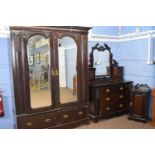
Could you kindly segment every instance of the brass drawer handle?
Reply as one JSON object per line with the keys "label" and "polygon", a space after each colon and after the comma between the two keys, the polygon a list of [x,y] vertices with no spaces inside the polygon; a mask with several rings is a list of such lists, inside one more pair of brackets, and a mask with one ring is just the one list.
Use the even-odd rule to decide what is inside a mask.
{"label": "brass drawer handle", "polygon": [[28,122],[27,121],[26,126],[30,126],[28,127],[32,126],[32,122]]}
{"label": "brass drawer handle", "polygon": [[110,93],[110,89],[106,89],[107,94],[109,91]]}
{"label": "brass drawer handle", "polygon": [[123,104],[119,104],[119,107],[122,108],[123,106]]}
{"label": "brass drawer handle", "polygon": [[125,97],[122,95],[119,96],[121,99]]}
{"label": "brass drawer handle", "polygon": [[51,122],[51,120],[52,119],[48,118],[43,121],[47,123]]}
{"label": "brass drawer handle", "polygon": [[52,76],[55,76],[54,70],[52,68],[52,73],[51,71]]}
{"label": "brass drawer handle", "polygon": [[70,116],[68,115],[67,114],[62,117],[64,118],[68,118]]}
{"label": "brass drawer handle", "polygon": [[58,70],[56,68],[55,72],[55,76],[59,76]]}
{"label": "brass drawer handle", "polygon": [[80,115],[83,115],[83,113],[84,112],[80,111],[79,110],[78,115],[82,116]]}
{"label": "brass drawer handle", "polygon": [[106,101],[109,101],[111,99],[108,97],[107,96]]}
{"label": "brass drawer handle", "polygon": [[132,107],[133,103],[131,101],[130,103],[130,107]]}
{"label": "brass drawer handle", "polygon": [[106,110],[109,111],[110,109],[110,107],[106,107]]}
{"label": "brass drawer handle", "polygon": [[124,88],[122,87],[120,87],[120,90],[124,90]]}

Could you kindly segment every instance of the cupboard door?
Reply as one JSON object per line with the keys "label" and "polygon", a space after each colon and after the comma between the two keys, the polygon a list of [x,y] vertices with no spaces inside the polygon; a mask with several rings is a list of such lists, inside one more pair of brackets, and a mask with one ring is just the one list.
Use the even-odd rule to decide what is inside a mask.
{"label": "cupboard door", "polygon": [[57,77],[58,91],[57,97],[57,101],[60,106],[70,105],[71,104],[75,105],[78,101],[78,97],[79,87],[78,82],[79,78],[78,73],[78,67],[77,63],[78,57],[78,52],[77,41],[70,36],[66,36],[59,38],[57,41],[57,50],[55,53],[56,59],[55,76]]}
{"label": "cupboard door", "polygon": [[52,34],[48,33],[48,34],[32,32],[26,32],[24,36],[23,37],[23,46],[25,46],[22,53],[23,55],[22,59],[23,57],[25,63],[23,63],[24,72],[23,73],[24,77],[25,95],[25,104],[26,110],[27,112],[36,111],[51,109],[54,104],[54,90],[53,92],[54,86],[54,73],[53,69],[54,61],[54,56],[52,46]]}

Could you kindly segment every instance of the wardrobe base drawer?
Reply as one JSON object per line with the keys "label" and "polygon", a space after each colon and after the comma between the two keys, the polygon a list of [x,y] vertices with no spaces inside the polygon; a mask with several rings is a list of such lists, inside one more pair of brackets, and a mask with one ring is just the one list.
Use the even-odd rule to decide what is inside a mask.
{"label": "wardrobe base drawer", "polygon": [[34,116],[19,117],[17,118],[18,124],[18,128],[23,129],[38,129],[47,128],[51,126],[55,126],[56,124],[56,114],[55,112],[53,113],[53,112],[51,113],[41,114]]}
{"label": "wardrobe base drawer", "polygon": [[86,107],[80,107],[82,108],[71,109],[58,112],[58,120],[59,124],[64,124],[66,123],[75,121],[87,118],[88,116],[88,112]]}

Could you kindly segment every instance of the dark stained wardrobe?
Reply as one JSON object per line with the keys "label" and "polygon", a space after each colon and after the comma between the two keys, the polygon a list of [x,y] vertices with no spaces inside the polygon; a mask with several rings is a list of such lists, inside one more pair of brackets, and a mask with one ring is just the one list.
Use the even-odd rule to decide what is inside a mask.
{"label": "dark stained wardrobe", "polygon": [[11,32],[12,48],[13,75],[14,81],[14,89],[16,110],[17,126],[19,128],[29,129],[48,128],[72,128],[84,123],[88,123],[88,71],[87,38],[89,27],[74,27],[69,26],[63,27],[45,27],[47,26],[39,27],[38,26],[32,27],[17,27],[14,26],[10,27]]}

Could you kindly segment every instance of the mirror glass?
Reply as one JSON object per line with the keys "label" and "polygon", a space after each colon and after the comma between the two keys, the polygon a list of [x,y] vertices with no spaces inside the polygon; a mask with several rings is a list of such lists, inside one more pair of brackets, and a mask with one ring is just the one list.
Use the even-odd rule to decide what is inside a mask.
{"label": "mirror glass", "polygon": [[35,109],[38,108],[47,107],[51,105],[52,104],[51,95],[51,81],[50,72],[51,68],[50,57],[49,39],[44,38],[43,36],[37,35],[32,37],[28,40],[27,47],[28,62],[29,70],[29,76],[30,94],[31,108]]}
{"label": "mirror glass", "polygon": [[103,51],[99,51],[96,49],[95,49],[93,54],[94,62],[94,66],[92,67],[96,68],[96,70],[95,75],[98,76],[105,75],[103,76],[108,75],[108,69],[110,66],[110,54],[108,50]]}
{"label": "mirror glass", "polygon": [[58,42],[59,47],[58,48],[59,66],[59,81],[60,99],[60,103],[63,104],[71,102],[73,102],[77,101],[77,72],[76,68],[77,64],[77,45],[76,43],[72,38],[68,37],[62,37]]}

